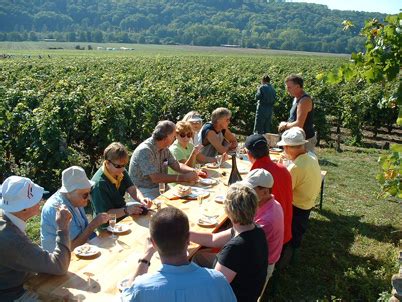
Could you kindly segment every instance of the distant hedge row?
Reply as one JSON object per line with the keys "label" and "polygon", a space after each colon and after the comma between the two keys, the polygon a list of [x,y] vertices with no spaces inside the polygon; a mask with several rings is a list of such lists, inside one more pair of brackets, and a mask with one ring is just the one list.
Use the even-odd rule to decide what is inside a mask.
{"label": "distant hedge row", "polygon": [[149,136],[158,120],[166,119],[177,121],[187,112],[194,109],[200,111],[207,121],[213,109],[222,106],[230,108],[233,113],[232,125],[237,133],[250,134],[253,127],[255,107],[254,95],[263,73],[268,73],[271,77],[278,96],[274,114],[274,125],[287,118],[292,99],[286,93],[283,79],[291,73],[300,73],[305,79],[305,90],[314,97],[316,109],[316,126],[321,140],[329,137],[329,119],[352,130],[352,139],[358,143],[361,138],[362,125],[371,125],[375,127],[392,124],[395,119],[396,109],[379,109],[376,105],[382,96],[380,86],[352,83],[329,88],[315,79],[316,75],[342,63],[342,59],[315,57],[192,57],[142,57],[106,58],[90,57],[84,58],[12,59],[0,61],[0,177],[16,174],[29,176],[52,191],[59,187],[61,171],[72,164],[82,165],[90,176],[95,171],[104,148],[112,141],[121,141],[131,150],[140,142]]}

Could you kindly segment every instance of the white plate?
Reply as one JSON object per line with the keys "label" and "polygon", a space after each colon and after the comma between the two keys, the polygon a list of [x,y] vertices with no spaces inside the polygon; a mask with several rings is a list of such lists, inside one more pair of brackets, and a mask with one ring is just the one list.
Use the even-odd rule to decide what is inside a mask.
{"label": "white plate", "polygon": [[119,282],[118,281],[117,287],[120,292],[121,292],[126,288],[128,287],[127,282],[128,284],[129,278],[126,278],[124,279]]}
{"label": "white plate", "polygon": [[99,253],[100,252],[98,248],[99,247],[97,247],[93,245],[86,244],[79,246],[74,249],[74,252],[77,256],[82,257],[90,257],[95,255]]}
{"label": "white plate", "polygon": [[215,185],[217,182],[218,181],[212,178],[199,178],[199,183],[205,185]]}
{"label": "white plate", "polygon": [[280,152],[284,151],[280,148],[270,148],[269,152],[270,151],[275,152]]}
{"label": "white plate", "polygon": [[215,169],[219,167],[216,163],[209,163],[205,165],[207,166],[205,167]]}
{"label": "white plate", "polygon": [[202,217],[198,219],[197,224],[200,226],[207,227],[211,227],[216,225],[217,224],[217,220],[216,218],[212,218]]}
{"label": "white plate", "polygon": [[224,203],[225,197],[226,196],[221,195],[217,195],[219,196],[216,196],[214,200],[215,200],[215,202],[222,204]]}
{"label": "white plate", "polygon": [[128,225],[124,224],[116,224],[114,230],[109,226],[107,227],[107,231],[112,232],[117,234],[120,233],[124,233],[128,231],[130,229]]}
{"label": "white plate", "polygon": [[245,168],[239,168],[238,170],[240,174],[246,174],[250,171]]}
{"label": "white plate", "polygon": [[200,196],[206,197],[210,195],[209,191],[202,188],[196,187],[191,187],[192,191],[189,195],[183,196],[178,195],[177,192],[176,193],[173,189],[173,194],[178,197],[183,198],[192,198],[196,199],[199,195]]}

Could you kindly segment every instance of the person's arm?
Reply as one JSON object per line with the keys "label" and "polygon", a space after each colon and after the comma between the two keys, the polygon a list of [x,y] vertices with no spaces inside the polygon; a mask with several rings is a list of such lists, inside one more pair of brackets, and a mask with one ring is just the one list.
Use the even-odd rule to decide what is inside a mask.
{"label": "person's arm", "polygon": [[255,97],[255,101],[256,99],[257,101],[262,99],[262,91],[261,86],[262,88],[261,84],[257,89],[257,90]]}
{"label": "person's arm", "polygon": [[147,238],[147,244],[146,249],[142,257],[141,257],[135,272],[133,276],[129,279],[127,286],[129,287],[134,283],[135,279],[139,276],[147,273],[149,268],[151,259],[156,250],[155,249],[150,239],[151,238]]}
{"label": "person's arm", "polygon": [[210,143],[216,150],[218,153],[222,154],[226,152],[230,149],[230,145],[224,146],[219,137],[214,131],[209,131],[207,134],[207,139]]}
{"label": "person's arm", "polygon": [[235,277],[237,273],[223,265],[218,262],[216,262],[214,269],[220,272],[224,275],[228,282],[229,283],[231,283]]}
{"label": "person's arm", "polygon": [[222,247],[231,239],[232,235],[232,230],[230,227],[230,229],[217,233],[204,233],[192,231],[190,231],[190,241],[207,247],[215,247],[219,248]]}
{"label": "person's arm", "polygon": [[311,98],[307,97],[305,97],[301,100],[300,100],[298,105],[297,106],[297,116],[296,121],[292,122],[287,122],[284,127],[284,130],[286,130],[296,126],[302,128],[303,128],[306,119],[308,114],[312,109],[312,102]]}
{"label": "person's arm", "polygon": [[217,161],[218,160],[214,157],[208,157],[201,153],[199,153],[196,158],[198,162],[202,164],[207,163],[216,163]]}
{"label": "person's arm", "polygon": [[107,223],[109,219],[109,215],[106,213],[100,213],[92,220],[84,230],[83,232],[79,234],[76,238],[71,241],[71,249],[73,250],[78,246],[82,245],[87,242],[89,238],[96,229],[97,228],[103,224]]}
{"label": "person's arm", "polygon": [[225,130],[225,134],[224,136],[226,141],[230,143],[229,148],[230,149],[235,149],[237,146],[237,140],[234,134],[228,129]]}
{"label": "person's arm", "polygon": [[196,162],[197,157],[200,153],[200,151],[203,146],[201,145],[196,145],[198,146],[194,146],[189,158],[183,162],[184,161],[180,161],[178,162],[183,163],[187,166],[190,167],[194,167],[194,166]]}

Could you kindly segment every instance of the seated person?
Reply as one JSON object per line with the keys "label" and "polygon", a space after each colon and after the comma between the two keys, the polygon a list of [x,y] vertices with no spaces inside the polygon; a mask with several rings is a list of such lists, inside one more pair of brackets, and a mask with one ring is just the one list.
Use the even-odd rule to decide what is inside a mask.
{"label": "seated person", "polygon": [[[217,233],[202,233],[190,231],[190,240],[203,246],[217,248],[223,247],[221,251],[217,254],[216,259],[210,254],[206,256],[210,259],[205,259],[204,263],[223,273],[230,283],[238,301],[257,301],[262,291],[266,279],[268,263],[268,249],[264,231],[254,223],[254,217],[256,213],[258,202],[258,198],[255,191],[247,185],[238,182],[230,185],[224,204],[225,212],[234,226],[230,229]],[[196,255],[194,260],[198,263],[197,258],[203,258],[201,249],[199,257]]]}
{"label": "seated person", "polygon": [[255,190],[259,199],[258,208],[254,220],[263,230],[265,234],[269,249],[268,262],[268,268],[266,282],[266,284],[271,276],[272,276],[276,262],[280,259],[284,235],[284,217],[282,207],[272,194],[272,188],[274,184],[274,180],[271,174],[267,171],[263,169],[255,169],[250,171],[242,183],[248,185]]}
{"label": "seated person", "polygon": [[[168,207],[159,211],[151,218],[149,228],[151,237],[148,241],[147,248],[142,258],[138,260],[138,265],[135,273],[129,282],[130,287],[125,289],[122,294],[122,301],[145,301],[149,302],[170,301],[190,301],[227,302],[236,301],[233,292],[224,276],[220,272],[213,270],[200,267],[196,264],[189,261],[187,255],[187,251],[189,243],[189,222],[187,216],[179,209],[172,207]],[[147,273],[150,262],[155,251],[158,251],[162,264],[162,268],[158,271],[154,273]]]}
{"label": "seated person", "polygon": [[[188,122],[179,121],[176,125],[176,141],[168,148],[177,161],[185,164],[190,167],[194,167],[197,162],[203,163],[207,163],[216,162],[216,158],[212,157],[207,157],[199,152],[202,146],[201,145],[195,146],[190,142],[193,135],[192,128]],[[174,170],[169,167],[168,172],[170,174],[177,174]]]}
{"label": "seated person", "polygon": [[196,146],[202,144],[201,139],[199,133],[202,127],[202,122],[203,120],[200,114],[196,111],[190,111],[183,117],[182,121],[191,123],[190,124],[193,132],[193,137],[191,142],[192,142],[194,146]]}
{"label": "seated person", "polygon": [[210,157],[214,157],[218,154],[223,154],[229,151],[237,148],[237,142],[236,138],[232,132],[228,128],[230,123],[231,115],[231,111],[226,108],[217,108],[212,112],[211,117],[211,122],[207,122],[202,128],[201,133],[201,142],[204,147],[201,149],[201,153],[206,156]]}
{"label": "seated person", "polygon": [[24,298],[29,295],[22,285],[31,272],[61,275],[66,273],[68,269],[71,256],[69,232],[69,226],[71,219],[71,213],[62,206],[56,215],[55,219],[57,227],[54,253],[50,253],[44,250],[29,239],[26,234],[26,221],[32,217],[39,215],[40,209],[40,203],[44,190],[43,188],[35,184],[28,178],[16,176],[11,176],[5,180],[0,190],[0,273],[0,301],[13,301],[19,299],[25,302]]}
{"label": "seated person", "polygon": [[277,144],[284,147],[285,155],[294,163],[287,166],[292,178],[293,202],[292,235],[291,243],[295,253],[300,246],[303,236],[307,228],[311,209],[314,207],[315,201],[320,191],[321,185],[321,170],[317,159],[314,154],[307,152],[305,145],[307,142],[303,129],[299,127],[293,127],[282,134],[282,140]]}
{"label": "seated person", "polygon": [[57,225],[55,219],[58,208],[63,205],[69,210],[72,215],[72,219],[69,230],[72,250],[88,241],[90,239],[96,236],[94,232],[100,225],[108,222],[108,215],[105,213],[101,213],[97,216],[89,223],[85,213],[84,207],[88,205],[90,191],[93,182],[89,181],[83,168],[77,166],[73,166],[62,171],[62,187],[47,200],[42,210],[40,231],[41,233],[41,244],[44,249],[52,253],[56,247]]}
{"label": "seated person", "polygon": [[[170,121],[160,121],[155,128],[151,137],[144,141],[136,148],[131,157],[129,169],[129,175],[143,196],[154,200],[159,194],[159,183],[188,182],[195,182],[199,179],[195,169],[177,161],[170,152],[169,147],[174,141],[176,136],[176,127],[174,123]],[[170,167],[179,174],[176,175],[168,174],[168,167]]]}
{"label": "seated person", "polygon": [[[147,199],[140,200],[137,196],[137,191],[125,168],[128,162],[128,152],[124,145],[118,142],[113,142],[105,149],[103,154],[104,160],[102,165],[91,179],[94,183],[91,194],[93,206],[96,214],[106,212],[109,214],[116,214],[116,218],[119,220],[125,216],[141,214],[142,210],[141,206],[151,207],[151,202]],[[124,197],[126,192],[129,194],[134,202],[134,203],[127,206]]]}

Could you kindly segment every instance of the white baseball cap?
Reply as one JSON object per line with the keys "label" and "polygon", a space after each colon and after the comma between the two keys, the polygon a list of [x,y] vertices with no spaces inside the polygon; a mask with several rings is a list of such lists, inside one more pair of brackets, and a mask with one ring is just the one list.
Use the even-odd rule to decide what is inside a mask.
{"label": "white baseball cap", "polygon": [[281,141],[280,141],[276,144],[279,146],[296,146],[303,145],[308,142],[305,138],[305,134],[303,129],[299,127],[292,127],[284,132],[282,135]]}
{"label": "white baseball cap", "polygon": [[190,122],[202,122],[202,120],[203,120],[201,116],[197,114],[194,115],[190,118],[187,120]]}
{"label": "white baseball cap", "polygon": [[62,186],[59,191],[62,193],[69,193],[75,190],[80,189],[87,189],[92,187],[95,183],[95,182],[89,180],[86,175],[84,169],[78,166],[73,166],[66,169],[62,172]]}
{"label": "white baseball cap", "polygon": [[9,176],[4,182],[1,187],[0,202],[0,208],[7,212],[13,213],[14,212],[18,212],[32,207],[41,201],[44,192],[44,188],[39,186],[32,182],[29,178],[17,176]]}
{"label": "white baseball cap", "polygon": [[255,188],[259,186],[262,187],[268,188],[272,188],[274,184],[274,180],[272,176],[269,172],[264,169],[258,168],[260,169],[255,169],[250,171],[246,176],[242,183],[249,186],[250,187]]}

